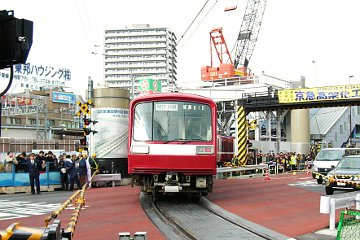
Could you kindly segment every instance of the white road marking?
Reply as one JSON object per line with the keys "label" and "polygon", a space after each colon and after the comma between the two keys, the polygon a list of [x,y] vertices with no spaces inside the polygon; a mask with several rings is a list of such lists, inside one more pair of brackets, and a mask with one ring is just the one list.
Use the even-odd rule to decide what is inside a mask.
{"label": "white road marking", "polygon": [[36,202],[22,201],[18,201],[0,200],[0,221],[5,220],[19,218],[28,217],[36,215],[42,215],[47,214],[53,211],[58,208],[61,204],[49,204],[45,202]]}
{"label": "white road marking", "polygon": [[290,186],[299,186],[316,187],[320,185],[316,182],[312,180],[307,180],[309,181],[295,182],[297,183],[287,184]]}

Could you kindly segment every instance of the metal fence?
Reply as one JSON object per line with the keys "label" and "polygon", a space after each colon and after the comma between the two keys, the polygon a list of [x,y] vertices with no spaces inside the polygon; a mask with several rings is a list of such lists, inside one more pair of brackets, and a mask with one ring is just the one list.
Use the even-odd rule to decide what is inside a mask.
{"label": "metal fence", "polygon": [[360,211],[358,210],[352,209],[348,209],[346,210],[341,212],[340,221],[338,227],[337,240],[343,239],[349,240],[352,239],[360,239]]}

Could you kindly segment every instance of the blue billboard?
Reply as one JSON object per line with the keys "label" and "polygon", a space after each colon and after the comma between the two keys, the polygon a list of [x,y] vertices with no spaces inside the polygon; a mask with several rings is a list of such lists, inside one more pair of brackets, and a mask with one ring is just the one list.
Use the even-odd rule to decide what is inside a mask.
{"label": "blue billboard", "polygon": [[76,95],[74,94],[62,92],[52,92],[52,102],[64,103],[68,103],[75,104],[76,100]]}

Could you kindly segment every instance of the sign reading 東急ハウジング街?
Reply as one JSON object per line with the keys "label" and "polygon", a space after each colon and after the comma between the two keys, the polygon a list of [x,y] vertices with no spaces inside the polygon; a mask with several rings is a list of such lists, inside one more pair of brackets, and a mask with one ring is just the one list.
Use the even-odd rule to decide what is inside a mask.
{"label": "sign reading \u6771\u6025\u30cf\u30a6\u30b8\u30f3\u30b0\u8857", "polygon": [[360,84],[352,84],[350,85],[343,85],[309,88],[289,89],[279,90],[278,93],[279,99],[279,103],[298,103],[303,102],[326,101],[337,100],[356,99],[360,99]]}

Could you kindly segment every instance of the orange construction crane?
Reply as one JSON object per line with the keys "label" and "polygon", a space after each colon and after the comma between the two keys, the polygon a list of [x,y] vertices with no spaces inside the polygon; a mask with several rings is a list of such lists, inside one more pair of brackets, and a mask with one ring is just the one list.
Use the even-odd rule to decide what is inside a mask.
{"label": "orange construction crane", "polygon": [[[214,28],[210,33],[210,46],[211,66],[206,66],[202,67],[201,72],[201,79],[204,81],[209,80],[213,80],[225,78],[235,77],[235,70],[233,62],[225,40],[222,32],[222,28]],[[213,67],[213,58],[212,54],[213,50],[213,46],[220,62],[220,67]]]}
{"label": "orange construction crane", "polygon": [[[250,71],[248,68],[249,62],[255,47],[257,41],[260,28],[266,6],[267,0],[248,0],[240,30],[237,39],[235,46],[236,46],[235,56],[233,61],[228,50],[224,37],[222,33],[222,28],[213,29],[210,33],[211,66],[203,66],[201,69],[201,80],[206,81],[219,80],[227,78],[238,77],[251,76]],[[217,53],[220,63],[220,67],[213,67],[212,50],[212,45],[213,45]],[[225,12],[236,10],[237,6],[225,8]],[[244,83],[252,83],[252,81],[244,81]],[[224,55],[227,59],[225,63]]]}

